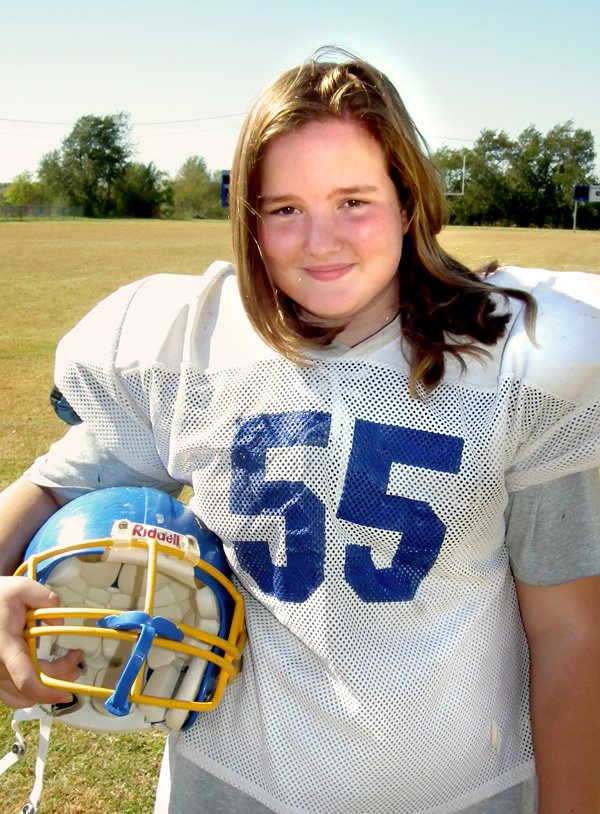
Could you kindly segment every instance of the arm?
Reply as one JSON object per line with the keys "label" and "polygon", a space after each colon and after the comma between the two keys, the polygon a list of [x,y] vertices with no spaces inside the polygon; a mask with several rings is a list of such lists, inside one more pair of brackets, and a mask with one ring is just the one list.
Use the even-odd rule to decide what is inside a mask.
{"label": "arm", "polygon": [[561,584],[546,586],[533,586],[515,579],[523,622],[529,643],[531,663],[531,715],[539,790],[539,814],[594,814],[600,811],[600,577],[585,577]]}
{"label": "arm", "polygon": [[[54,606],[58,605],[58,598],[44,586],[23,577],[0,576],[0,701],[12,707],[27,707],[37,702],[58,703],[70,700],[70,694],[44,687],[39,680],[29,657],[25,641],[22,634],[25,622],[25,614],[30,608]],[[61,502],[53,493],[33,484],[25,478],[20,478],[0,494],[0,574],[11,574],[19,563],[27,544],[36,531],[59,506]],[[77,664],[82,656],[81,651],[71,651],[68,655],[49,664],[43,663],[44,671],[54,676],[73,681],[77,675]]]}
{"label": "arm", "polygon": [[21,561],[22,554],[30,540],[43,523],[65,502],[51,492],[39,487],[23,476],[0,493],[0,574],[12,574]]}

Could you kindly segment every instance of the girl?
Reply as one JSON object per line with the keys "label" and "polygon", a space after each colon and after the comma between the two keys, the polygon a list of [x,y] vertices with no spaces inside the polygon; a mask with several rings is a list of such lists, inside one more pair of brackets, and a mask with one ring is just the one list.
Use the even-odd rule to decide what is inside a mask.
{"label": "girl", "polygon": [[[444,201],[436,172],[394,86],[378,70],[360,60],[328,61],[319,56],[279,77],[254,104],[240,136],[231,175],[231,215],[236,268],[217,262],[200,278],[157,276],[123,288],[95,308],[59,345],[56,382],[82,420],[3,495],[3,569],[10,574],[28,538],[57,505],[93,488],[147,484],[176,494],[183,483],[193,487],[192,510],[220,537],[245,599],[249,640],[242,672],[218,708],[168,744],[155,811],[229,811],[322,814],[535,811],[534,772],[537,766],[540,812],[594,812],[600,809],[600,679],[598,466],[600,462],[600,401],[598,369],[598,287],[593,277],[487,267],[476,274],[446,254],[436,239],[443,225]],[[49,603],[46,588],[6,578],[0,607],[1,699],[16,707],[58,696],[40,684],[19,641],[24,609]],[[79,654],[71,654],[51,665],[56,675],[72,675]]]}

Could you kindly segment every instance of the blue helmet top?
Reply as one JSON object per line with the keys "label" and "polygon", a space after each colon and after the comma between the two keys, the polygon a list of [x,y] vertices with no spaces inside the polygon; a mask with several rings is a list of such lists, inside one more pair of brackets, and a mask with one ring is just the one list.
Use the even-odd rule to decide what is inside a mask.
{"label": "blue helmet top", "polygon": [[[200,558],[229,577],[230,571],[219,538],[200,523],[192,511],[179,500],[159,490],[143,487],[112,487],[87,493],[66,504],[50,517],[34,536],[25,552],[23,560],[52,548],[96,540],[103,540],[110,537],[115,520],[124,519],[140,525],[163,528],[181,535],[191,535],[198,541]],[[51,559],[38,574],[39,581],[44,582],[48,573],[57,561]]]}

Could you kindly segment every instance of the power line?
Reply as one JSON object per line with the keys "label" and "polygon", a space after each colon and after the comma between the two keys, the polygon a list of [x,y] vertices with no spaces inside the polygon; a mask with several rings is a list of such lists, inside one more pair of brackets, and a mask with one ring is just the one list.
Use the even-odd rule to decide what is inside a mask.
{"label": "power line", "polygon": [[7,122],[15,123],[34,124],[46,125],[69,126],[73,123],[70,122],[54,122],[34,120],[27,120],[12,118],[6,118],[2,117],[0,121]]}
{"label": "power line", "polygon": [[453,141],[464,142],[475,143],[476,139],[464,138],[457,137],[439,136],[433,135],[428,137],[431,141],[433,139],[445,141]]}
{"label": "power line", "polygon": [[[169,125],[176,124],[183,124],[221,119],[237,117],[246,114],[242,113],[233,113],[231,114],[226,114],[211,116],[179,120],[157,121],[151,122],[136,122],[132,123],[131,127],[142,126]],[[61,126],[73,126],[75,122],[64,122],[33,120],[27,120],[15,118],[10,118],[0,117],[0,121],[5,122],[42,125]]]}
{"label": "power line", "polygon": [[141,122],[133,123],[132,126],[151,126],[158,125],[181,124],[206,121],[213,120],[238,117],[245,115],[245,113],[235,113],[231,114],[227,114],[190,119],[166,121],[146,122]]}

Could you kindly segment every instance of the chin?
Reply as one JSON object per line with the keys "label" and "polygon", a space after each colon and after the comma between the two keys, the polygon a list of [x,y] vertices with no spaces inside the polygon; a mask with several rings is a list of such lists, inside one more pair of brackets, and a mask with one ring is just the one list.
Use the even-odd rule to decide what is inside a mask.
{"label": "chin", "polygon": [[328,327],[334,327],[337,325],[344,325],[351,317],[345,314],[340,314],[339,309],[323,310],[323,308],[312,310],[301,306],[298,310],[299,316],[305,321],[317,324],[322,324]]}

